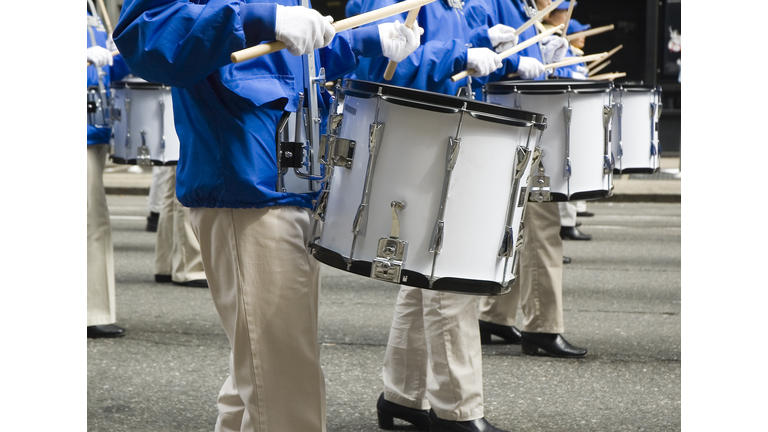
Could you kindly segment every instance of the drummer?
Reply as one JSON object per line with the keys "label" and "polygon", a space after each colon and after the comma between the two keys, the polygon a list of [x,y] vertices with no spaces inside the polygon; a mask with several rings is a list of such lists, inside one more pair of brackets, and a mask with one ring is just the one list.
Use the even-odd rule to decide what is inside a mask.
{"label": "drummer", "polygon": [[[230,372],[219,394],[216,431],[286,431],[319,432],[325,430],[325,386],[319,360],[318,325],[319,264],[306,252],[312,205],[318,194],[301,194],[276,191],[277,169],[275,139],[278,122],[285,113],[299,110],[299,83],[304,82],[301,55],[316,53],[330,81],[354,69],[360,55],[383,56],[400,61],[417,47],[420,27],[411,30],[391,23],[336,33],[328,18],[293,1],[251,3],[126,0],[114,33],[117,44],[135,74],[147,80],[172,86],[176,130],[181,143],[177,171],[177,198],[189,211],[189,218],[199,243],[210,292],[231,347]],[[285,43],[288,49],[232,65],[230,53],[274,39]]]}
{"label": "drummer", "polygon": [[[477,430],[503,432],[485,420],[482,378],[482,353],[477,325],[478,313],[476,296],[405,287],[400,287],[383,366],[384,390],[377,403],[379,424],[384,428],[396,418],[415,424],[420,430],[461,431]],[[422,45],[404,60],[398,63],[393,78],[389,81],[382,78],[388,62],[384,58],[363,59],[354,74],[355,78],[450,95],[455,95],[459,89],[467,84],[467,79],[452,83],[451,76],[468,69],[475,69],[472,80],[485,80],[490,73],[501,75],[518,71],[517,59],[502,60],[496,51],[516,45],[513,29],[503,25],[471,31],[462,10],[462,1],[435,1],[421,8],[417,20],[423,28]],[[394,4],[394,0],[364,0],[361,13]],[[476,44],[481,37],[490,42],[490,47],[468,48],[467,43]],[[404,15],[388,19],[405,19]],[[544,71],[540,66],[536,76]]]}
{"label": "drummer", "polygon": [[[112,131],[106,120],[104,124],[87,124],[87,267],[87,338],[103,338],[120,337],[125,335],[125,329],[116,325],[114,264],[110,222],[102,176],[109,150],[109,142]],[[110,81],[121,79],[129,73],[127,66],[120,55],[113,57],[112,52],[115,48],[99,17],[88,12],[87,61],[91,64],[87,66],[87,87],[92,88],[97,87],[105,91],[101,100],[102,112],[106,111],[109,85]]]}
{"label": "drummer", "polygon": [[[588,29],[589,25],[585,26],[573,19],[568,20],[568,9],[570,8],[570,1],[564,1],[543,20],[544,28],[548,29],[568,22],[567,34],[571,34]],[[577,79],[586,79],[588,71],[585,63],[579,63],[557,68],[553,71],[553,76]],[[582,36],[569,43],[567,52],[564,57],[574,57],[583,56],[586,37]],[[573,10],[575,9],[576,3]]]}
{"label": "drummer", "polygon": [[[524,354],[534,354],[541,350],[552,357],[584,357],[588,350],[574,346],[562,337],[564,330],[562,295],[562,268],[564,259],[560,229],[560,214],[557,202],[528,202],[524,218],[524,247],[521,254],[519,274],[508,295],[481,298],[479,324],[483,341],[490,341],[492,335],[500,337],[508,343],[524,345]],[[476,26],[489,26],[501,23],[517,28],[528,20],[527,5],[523,0],[469,0],[470,15]],[[558,57],[564,54],[565,39],[556,35],[544,48],[543,53],[537,43],[521,52],[538,59],[544,59],[547,64],[558,61]],[[521,331],[515,327],[516,314],[519,306],[523,312],[523,326]],[[533,26],[520,35],[521,41],[535,36],[536,31]],[[542,10],[550,4],[550,0],[536,0],[537,9]]]}

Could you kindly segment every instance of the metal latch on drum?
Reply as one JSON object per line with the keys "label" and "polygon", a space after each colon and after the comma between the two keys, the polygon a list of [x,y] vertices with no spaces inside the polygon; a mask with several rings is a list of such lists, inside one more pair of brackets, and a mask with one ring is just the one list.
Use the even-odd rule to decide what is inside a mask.
{"label": "metal latch on drum", "polygon": [[322,135],[321,140],[321,148],[325,150],[320,163],[336,167],[341,167],[351,169],[353,160],[356,141],[338,137],[334,135]]}
{"label": "metal latch on drum", "polygon": [[377,250],[377,257],[372,261],[371,278],[394,283],[399,283],[407,249],[408,242],[399,239],[400,229],[400,225],[397,210],[402,210],[406,207],[404,202],[394,201],[391,204],[392,218],[392,224],[390,237],[383,237],[379,239]]}
{"label": "metal latch on drum", "polygon": [[532,171],[535,173],[531,176],[530,195],[529,201],[540,202],[551,201],[550,188],[550,181],[549,176],[546,175],[544,166],[541,162],[544,153],[542,149],[537,147],[534,151],[534,161],[532,164]]}
{"label": "metal latch on drum", "polygon": [[141,146],[137,149],[137,153],[136,160],[137,165],[147,166],[151,165],[151,158],[149,149],[146,143],[146,130],[140,130],[142,143]]}

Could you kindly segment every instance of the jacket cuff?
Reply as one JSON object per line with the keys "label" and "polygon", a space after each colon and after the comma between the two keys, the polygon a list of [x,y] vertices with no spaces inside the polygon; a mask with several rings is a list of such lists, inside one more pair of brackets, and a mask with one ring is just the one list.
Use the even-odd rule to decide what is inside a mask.
{"label": "jacket cuff", "polygon": [[247,47],[254,46],[266,41],[274,41],[276,37],[275,29],[276,25],[276,19],[277,3],[249,3],[240,5],[240,14]]}
{"label": "jacket cuff", "polygon": [[362,57],[378,57],[383,56],[383,54],[379,32],[378,25],[371,25],[350,30],[351,47],[355,55]]}

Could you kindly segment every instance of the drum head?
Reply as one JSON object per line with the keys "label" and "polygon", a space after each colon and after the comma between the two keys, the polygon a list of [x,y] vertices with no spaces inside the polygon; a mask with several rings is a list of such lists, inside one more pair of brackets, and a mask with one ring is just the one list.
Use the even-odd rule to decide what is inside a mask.
{"label": "drum head", "polygon": [[430,111],[450,113],[456,113],[464,109],[471,115],[479,120],[518,126],[528,126],[532,124],[542,130],[546,124],[545,116],[541,114],[510,108],[495,104],[437,93],[366,81],[351,79],[345,79],[340,93],[350,96],[368,98],[380,95],[386,101],[397,104]]}
{"label": "drum head", "polygon": [[612,82],[602,81],[591,81],[568,79],[554,79],[550,80],[526,80],[504,81],[485,84],[485,90],[487,94],[502,94],[515,93],[538,94],[558,94],[570,91],[577,93],[597,93],[610,91],[614,86]]}

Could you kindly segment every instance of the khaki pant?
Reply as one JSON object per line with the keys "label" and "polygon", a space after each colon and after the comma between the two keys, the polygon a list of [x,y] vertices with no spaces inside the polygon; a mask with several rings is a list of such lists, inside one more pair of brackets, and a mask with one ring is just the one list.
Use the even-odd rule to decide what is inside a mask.
{"label": "khaki pant", "polygon": [[88,326],[112,324],[116,322],[115,301],[115,286],[113,248],[109,215],[103,181],[103,173],[108,152],[108,145],[89,145],[87,149],[87,322]]}
{"label": "khaki pant", "polygon": [[189,218],[189,209],[183,206],[178,200],[175,193],[176,175],[176,166],[154,167],[154,169],[168,170],[162,182],[158,182],[157,186],[161,199],[162,205],[158,222],[155,255],[155,274],[162,275],[170,275],[174,282],[185,282],[196,280],[206,279],[201,256],[200,246],[191,226]]}
{"label": "khaki pant", "polygon": [[518,304],[523,312],[523,324],[521,330],[528,332],[543,333],[564,333],[562,305],[562,241],[559,235],[560,229],[560,215],[557,202],[538,203],[530,202],[526,205],[524,241],[525,245],[521,255],[518,277],[509,293],[501,296],[483,297],[480,301],[480,320],[503,325],[514,325]]}
{"label": "khaki pant", "polygon": [[325,430],[325,394],[324,377],[319,363],[318,320],[319,264],[306,250],[310,229],[310,211],[296,207],[274,207],[263,209],[222,209],[190,208],[190,222],[201,244],[202,257],[213,301],[231,346],[230,373],[219,394],[216,431],[269,432],[317,432]]}
{"label": "khaki pant", "polygon": [[386,351],[383,370],[384,394],[386,400],[415,409],[427,409],[431,407],[439,418],[456,421],[472,420],[483,417],[482,356],[478,325],[477,296],[450,293],[402,287],[399,293]]}

